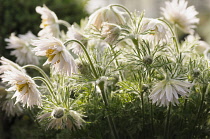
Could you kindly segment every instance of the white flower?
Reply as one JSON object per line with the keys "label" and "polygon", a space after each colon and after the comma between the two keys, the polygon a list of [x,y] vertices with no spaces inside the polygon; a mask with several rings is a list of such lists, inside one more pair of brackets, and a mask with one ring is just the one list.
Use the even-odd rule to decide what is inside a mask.
{"label": "white flower", "polygon": [[83,115],[82,115],[76,111],[70,109],[60,108],[62,107],[57,107],[51,110],[50,108],[49,112],[46,113],[38,117],[38,120],[39,118],[41,122],[42,121],[46,119],[50,122],[49,123],[47,127],[47,129],[62,129],[66,128],[71,129],[73,128],[74,130],[74,124],[77,128],[81,128],[82,124],[83,126],[84,120],[82,118]]}
{"label": "white flower", "polygon": [[191,90],[187,89],[192,86],[192,84],[188,82],[179,80],[171,79],[166,79],[156,84],[153,90],[149,96],[150,99],[152,99],[152,102],[158,104],[156,105],[164,106],[168,106],[170,102],[171,103],[174,105],[179,103],[178,101],[179,95],[182,96],[188,96],[188,92]]}
{"label": "white flower", "polygon": [[48,58],[44,65],[51,63],[52,66],[55,72],[58,72],[63,73],[71,77],[72,73],[77,73],[76,65],[74,60],[72,56],[67,50],[66,48],[61,41],[55,38],[47,38],[49,39],[34,40],[32,44],[37,47],[33,50],[37,52],[35,54],[38,56],[45,56]]}
{"label": "white flower", "polygon": [[189,51],[189,52],[193,50],[197,53],[200,54],[204,54],[205,51],[209,49],[210,49],[210,45],[208,44],[204,41],[200,40],[200,38],[197,34],[195,35],[188,35],[185,39],[185,40],[182,45],[181,51]]}
{"label": "white flower", "polygon": [[104,7],[99,9],[92,14],[90,15],[88,23],[86,27],[88,28],[95,27],[97,29],[101,29],[102,23],[105,22],[112,23],[120,25],[124,25],[125,23],[126,22],[124,17],[123,16],[123,12],[122,12],[115,8],[110,6],[106,6],[108,7]]}
{"label": "white flower", "polygon": [[27,107],[32,107],[35,105],[41,106],[42,102],[41,101],[41,95],[37,88],[37,86],[33,80],[25,73],[18,70],[14,70],[12,71],[5,71],[0,77],[1,77],[3,82],[7,82],[12,86],[6,91],[16,91],[12,98],[15,98],[16,96],[16,103],[21,102],[23,103],[23,106],[27,105]]}
{"label": "white flower", "polygon": [[[80,32],[78,28],[76,28],[73,24],[69,29],[68,27],[67,35],[68,39],[72,40],[76,40],[83,41],[85,40],[85,36]],[[83,51],[82,47],[80,46],[81,45],[75,42],[74,41],[71,45],[70,49],[76,54],[81,54]]]}
{"label": "white flower", "polygon": [[38,65],[39,63],[38,57],[36,56],[35,55],[33,51],[32,53],[32,47],[30,43],[31,43],[32,39],[34,39],[38,38],[34,35],[29,31],[29,32],[24,35],[20,35],[17,37],[13,32],[11,35],[8,39],[5,39],[6,42],[8,42],[8,46],[5,48],[9,49],[13,49],[15,50],[11,51],[11,55],[13,55],[17,57],[16,62],[22,65],[25,64],[31,64]]}
{"label": "white flower", "polygon": [[148,42],[152,42],[156,44],[160,42],[169,42],[172,36],[170,31],[169,29],[163,22],[156,19],[148,18],[143,18],[142,22],[140,23],[142,24],[141,27],[141,32],[145,35],[141,35],[141,38],[150,41]]}
{"label": "white flower", "polygon": [[193,33],[194,31],[193,29],[197,27],[194,25],[199,23],[199,19],[195,16],[199,13],[195,10],[194,6],[187,7],[188,2],[187,2],[184,0],[172,0],[172,2],[168,2],[170,1],[165,2],[166,6],[165,8],[161,8],[161,9],[163,13],[162,13],[166,19],[172,23],[177,24],[184,32],[189,33]]}
{"label": "white flower", "polygon": [[204,52],[205,59],[206,58],[209,62],[210,65],[210,48],[208,49]]}
{"label": "white flower", "polygon": [[118,25],[105,22],[102,24],[102,26],[101,35],[107,43],[111,44],[117,40],[120,35],[121,29]]}
{"label": "white flower", "polygon": [[2,65],[0,67],[0,74],[4,73],[6,71],[11,71],[18,70],[24,72],[26,71],[23,69],[17,64],[11,61],[10,60],[3,57],[0,58],[0,62]]}
{"label": "white flower", "polygon": [[43,37],[50,37],[48,36],[58,37],[59,31],[59,27],[58,22],[57,24],[58,19],[55,13],[49,9],[44,5],[43,7],[37,6],[36,8],[36,12],[40,14],[41,14],[42,22],[40,26],[41,29],[42,27],[42,29],[38,34],[38,36]]}
{"label": "white flower", "polygon": [[21,103],[16,103],[15,105],[15,100],[13,99],[11,99],[13,94],[12,92],[7,92],[7,94],[5,100],[3,100],[2,105],[1,103],[2,107],[1,105],[3,112],[4,110],[7,116],[12,116],[12,117],[16,115],[18,116],[22,114],[23,113],[23,109],[20,104]]}

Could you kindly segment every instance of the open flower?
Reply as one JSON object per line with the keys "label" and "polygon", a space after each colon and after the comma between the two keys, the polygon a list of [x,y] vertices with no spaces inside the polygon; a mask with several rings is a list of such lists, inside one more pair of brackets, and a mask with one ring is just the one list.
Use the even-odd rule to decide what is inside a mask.
{"label": "open flower", "polygon": [[13,62],[6,58],[2,57],[0,59],[0,63],[3,65],[0,65],[0,74],[4,73],[6,71],[11,71],[18,70],[24,72],[25,72],[25,70],[17,64]]}
{"label": "open flower", "polygon": [[5,39],[6,42],[8,42],[8,46],[5,48],[9,49],[13,49],[15,50],[11,51],[11,55],[13,55],[17,57],[16,62],[22,65],[25,64],[31,64],[38,65],[39,63],[37,55],[36,57],[35,55],[33,51],[32,52],[32,47],[30,43],[31,43],[32,39],[36,39],[37,37],[29,31],[29,32],[23,35],[19,35],[17,38],[13,32],[9,38]]}
{"label": "open flower", "polygon": [[197,27],[194,25],[199,23],[199,19],[195,16],[199,13],[195,10],[194,6],[187,7],[188,2],[187,2],[184,0],[172,0],[172,2],[167,1],[166,3],[165,1],[166,7],[161,9],[165,18],[169,21],[174,24],[177,24],[184,32],[189,33],[193,33],[194,31],[193,29]]}
{"label": "open flower", "polygon": [[61,107],[57,107],[53,109],[48,110],[50,111],[46,113],[45,113],[37,118],[41,120],[39,121],[48,120],[49,124],[48,123],[47,129],[63,129],[67,128],[70,129],[74,129],[75,126],[80,129],[84,122],[85,121],[81,118],[84,116],[76,111],[70,109],[66,109]]}
{"label": "open flower", "polygon": [[143,18],[141,27],[141,32],[145,35],[141,35],[141,38],[149,41],[150,42],[154,42],[155,44],[159,42],[166,42],[170,41],[171,37],[172,37],[171,33],[169,29],[163,22],[156,19],[148,18]]}
{"label": "open flower", "polygon": [[189,88],[190,86],[191,88],[192,84],[188,82],[174,79],[166,79],[156,84],[154,88],[149,97],[151,100],[152,98],[152,102],[158,104],[156,105],[164,106],[168,106],[170,102],[171,103],[174,105],[179,103],[178,101],[179,95],[182,96],[188,96]]}
{"label": "open flower", "polygon": [[42,102],[41,101],[41,93],[38,91],[37,86],[33,80],[25,73],[21,71],[15,69],[12,71],[5,71],[0,77],[2,78],[2,82],[8,82],[9,86],[10,85],[12,86],[6,91],[16,91],[12,98],[15,98],[16,96],[16,103],[21,102],[23,103],[23,106],[27,105],[27,107],[32,107],[35,105],[41,106]]}
{"label": "open flower", "polygon": [[71,77],[72,73],[77,73],[76,65],[74,60],[72,56],[66,49],[66,48],[61,41],[55,38],[47,38],[49,39],[34,40],[32,44],[37,47],[33,50],[37,52],[35,54],[38,56],[45,56],[48,58],[44,65],[51,63],[52,66],[55,72],[58,72],[63,73]]}
{"label": "open flower", "polygon": [[104,22],[112,23],[120,25],[124,25],[125,23],[126,22],[122,12],[115,8],[110,5],[109,6],[102,8],[99,9],[92,14],[90,15],[88,23],[86,27],[95,27],[97,29],[101,29],[102,25],[103,21]]}
{"label": "open flower", "polygon": [[59,31],[59,27],[58,22],[57,24],[58,19],[55,13],[49,9],[44,5],[43,7],[37,6],[36,8],[36,12],[40,14],[41,14],[42,22],[40,26],[41,29],[42,27],[42,29],[38,34],[38,36],[43,37],[50,37],[48,36],[58,37]]}

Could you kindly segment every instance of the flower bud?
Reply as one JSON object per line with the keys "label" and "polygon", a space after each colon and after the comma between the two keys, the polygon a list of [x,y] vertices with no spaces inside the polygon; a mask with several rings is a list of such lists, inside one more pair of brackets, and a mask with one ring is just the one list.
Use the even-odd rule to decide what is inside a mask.
{"label": "flower bud", "polygon": [[148,90],[149,86],[147,84],[143,84],[142,87],[142,91],[144,91],[144,92]]}
{"label": "flower bud", "polygon": [[115,41],[117,40],[120,35],[121,30],[119,26],[118,25],[105,22],[102,24],[102,26],[101,35],[107,43],[111,44]]}
{"label": "flower bud", "polygon": [[115,8],[111,6],[106,6],[108,7],[101,8],[93,13],[89,18],[88,24],[87,24],[86,28],[91,28],[91,26],[96,28],[97,29],[101,29],[103,21],[104,22],[112,23],[116,24],[121,25],[125,24],[125,19],[123,15],[123,12],[121,12]]}
{"label": "flower bud", "polygon": [[143,58],[143,63],[147,65],[148,65],[152,64],[153,60],[154,59],[150,56],[146,56],[144,57]]}
{"label": "flower bud", "polygon": [[193,77],[198,77],[200,75],[200,71],[198,69],[194,69],[193,72]]}
{"label": "flower bud", "polygon": [[60,107],[56,108],[55,108],[52,113],[52,116],[56,118],[60,118],[63,117],[64,113],[64,109]]}

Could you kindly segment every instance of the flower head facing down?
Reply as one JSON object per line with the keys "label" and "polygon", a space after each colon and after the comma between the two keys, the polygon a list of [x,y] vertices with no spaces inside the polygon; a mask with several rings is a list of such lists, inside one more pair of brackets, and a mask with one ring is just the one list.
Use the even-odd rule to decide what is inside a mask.
{"label": "flower head facing down", "polygon": [[171,103],[174,105],[179,103],[178,100],[179,96],[188,96],[188,92],[190,91],[189,87],[193,86],[192,85],[191,83],[184,81],[173,79],[166,79],[156,84],[149,97],[151,100],[152,98],[152,102],[158,104],[156,105],[164,106],[168,106],[170,102]]}
{"label": "flower head facing down", "polygon": [[66,129],[64,128],[70,129],[74,129],[75,127],[75,126],[80,129],[84,122],[85,121],[81,118],[84,116],[76,111],[70,109],[66,109],[61,107],[57,107],[53,109],[48,110],[50,111],[46,113],[45,113],[38,117],[39,120],[40,118],[40,121],[47,120],[49,123],[47,127],[47,129]]}
{"label": "flower head facing down", "polygon": [[41,101],[41,93],[38,91],[37,86],[34,81],[33,81],[31,77],[30,77],[25,73],[21,71],[17,70],[12,70],[14,71],[5,71],[0,77],[1,77],[3,82],[8,82],[8,83],[11,87],[6,91],[15,91],[15,93],[12,98],[15,98],[16,96],[16,103],[20,102],[23,103],[23,106],[32,107],[35,105],[40,106],[41,106],[42,102]]}
{"label": "flower head facing down", "polygon": [[44,5],[43,7],[37,6],[36,8],[36,12],[40,14],[41,14],[42,22],[39,27],[43,29],[38,33],[38,36],[43,37],[50,37],[48,36],[58,37],[59,30],[59,26],[57,22],[58,20],[58,19],[55,13],[49,9],[49,8]]}
{"label": "flower head facing down", "polygon": [[192,50],[198,54],[204,54],[206,50],[210,49],[210,45],[204,41],[200,40],[200,38],[197,34],[195,35],[188,35],[185,39],[185,40],[182,44],[182,46],[181,50],[184,51],[192,51]]}
{"label": "flower head facing down", "polygon": [[13,32],[10,37],[4,40],[8,43],[7,49],[13,49],[15,50],[11,51],[11,55],[13,55],[17,57],[16,62],[22,65],[25,64],[31,64],[38,65],[39,63],[37,55],[36,57],[35,55],[33,51],[32,52],[32,47],[30,43],[31,43],[32,39],[36,39],[37,37],[29,31],[29,32],[23,35],[19,35],[17,38]]}
{"label": "flower head facing down", "polygon": [[187,2],[184,0],[172,0],[171,2],[167,1],[166,3],[165,1],[165,8],[161,8],[162,11],[165,18],[169,21],[174,24],[177,24],[183,31],[187,33],[191,33],[191,35],[194,31],[193,29],[197,27],[194,25],[199,23],[199,19],[195,16],[199,13],[195,10],[194,6],[187,7],[188,2]]}
{"label": "flower head facing down", "polygon": [[[73,25],[69,28],[68,27],[67,35],[68,39],[72,40],[76,40],[83,41],[84,43],[88,42],[86,41],[86,37],[80,32],[80,30]],[[76,54],[82,54],[83,50],[80,45],[81,44],[79,44],[75,42],[73,42],[70,48],[72,51],[73,52]]]}
{"label": "flower head facing down", "polygon": [[107,43],[111,44],[117,40],[120,35],[121,29],[118,25],[105,22],[102,24],[101,35],[103,39],[104,37],[104,39]]}
{"label": "flower head facing down", "polygon": [[102,8],[99,9],[92,14],[90,15],[88,23],[86,27],[88,28],[95,27],[95,28],[100,30],[102,26],[103,21],[104,22],[116,24],[120,25],[124,25],[126,21],[125,22],[125,17],[123,16],[123,12],[122,12],[115,8],[109,5],[109,6]]}
{"label": "flower head facing down", "polygon": [[72,56],[67,50],[61,41],[55,38],[47,38],[49,39],[34,40],[33,43],[34,46],[38,46],[35,48],[34,47],[35,54],[38,56],[45,56],[48,58],[44,65],[49,64],[51,64],[55,72],[58,72],[63,73],[71,77],[72,73],[77,73],[76,65]]}
{"label": "flower head facing down", "polygon": [[[16,103],[15,105],[15,100],[13,99],[11,99],[13,95],[13,92],[7,92],[7,94],[5,98],[1,103],[2,110],[5,111],[6,114],[9,118],[9,116],[13,117],[17,115],[18,116],[22,114],[23,112],[23,107],[19,104],[21,103]],[[0,93],[1,95],[1,91],[0,89]]]}
{"label": "flower head facing down", "polygon": [[154,43],[162,42],[166,42],[170,41],[170,40],[172,36],[172,35],[169,29],[163,22],[158,20],[159,19],[143,18],[141,27],[141,32],[145,35],[141,35],[141,38],[149,41],[150,42],[156,42]]}
{"label": "flower head facing down", "polygon": [[0,59],[0,63],[3,65],[0,65],[0,74],[4,73],[6,71],[11,71],[18,70],[24,72],[25,72],[25,70],[17,64],[13,62],[6,58],[2,57]]}

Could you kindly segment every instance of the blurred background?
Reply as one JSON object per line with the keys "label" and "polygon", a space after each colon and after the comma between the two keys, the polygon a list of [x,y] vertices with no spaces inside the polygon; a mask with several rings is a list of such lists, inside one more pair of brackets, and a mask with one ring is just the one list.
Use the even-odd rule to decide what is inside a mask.
{"label": "blurred background", "polygon": [[[12,60],[15,61],[15,57],[10,56],[10,50],[5,49],[6,44],[4,39],[9,37],[11,33],[15,32],[17,34],[25,34],[30,30],[36,35],[40,29],[39,26],[41,22],[41,17],[35,10],[35,6],[42,6],[44,3],[50,9],[55,12],[59,19],[65,20],[71,24],[75,22],[79,23],[81,19],[86,17],[97,9],[101,7],[106,6],[110,4],[120,4],[126,7],[132,12],[135,10],[140,11],[145,10],[145,16],[150,17],[157,18],[161,16],[160,7],[164,7],[165,0],[0,0],[0,55]],[[25,138],[21,135],[30,136],[31,133],[38,134],[39,130],[34,130],[33,120],[30,119],[28,115],[24,115],[20,117],[9,118],[0,110],[0,139],[7,138]],[[196,9],[199,13],[200,22],[197,29],[198,34],[200,35],[202,40],[207,41],[210,45],[210,0],[188,0],[190,5],[194,5]],[[16,127],[22,127],[20,128],[14,128]]]}

